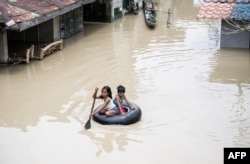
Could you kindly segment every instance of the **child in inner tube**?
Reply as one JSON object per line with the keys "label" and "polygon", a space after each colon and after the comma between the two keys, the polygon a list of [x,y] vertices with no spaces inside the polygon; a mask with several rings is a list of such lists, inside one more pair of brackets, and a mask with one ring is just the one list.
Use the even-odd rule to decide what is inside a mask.
{"label": "child in inner tube", "polygon": [[114,102],[117,106],[121,115],[124,115],[126,113],[124,107],[124,106],[128,106],[129,108],[133,110],[135,108],[132,108],[128,100],[125,95],[125,87],[121,85],[120,84],[117,88],[117,90],[118,94],[115,97]]}
{"label": "child in inner tube", "polygon": [[[104,86],[101,91],[101,95],[95,97],[95,93],[93,96],[93,98],[99,99],[103,99],[104,100],[104,104],[97,110],[92,113],[92,115],[95,115],[96,113],[105,114],[107,116],[113,116],[119,114],[119,110],[117,106],[114,103],[112,99],[112,92],[110,87],[108,86]],[[96,92],[98,89],[99,88],[96,88]]]}

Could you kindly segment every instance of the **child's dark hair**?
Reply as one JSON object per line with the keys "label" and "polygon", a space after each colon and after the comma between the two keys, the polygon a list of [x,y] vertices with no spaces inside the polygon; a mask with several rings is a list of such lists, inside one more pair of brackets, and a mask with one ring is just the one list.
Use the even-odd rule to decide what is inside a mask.
{"label": "child's dark hair", "polygon": [[[112,100],[112,92],[110,87],[108,86],[104,86],[102,89],[103,92],[104,88],[108,93],[108,98],[109,96]],[[102,96],[101,98],[103,98]]]}
{"label": "child's dark hair", "polygon": [[125,92],[125,87],[121,85],[120,84],[117,88],[117,92]]}

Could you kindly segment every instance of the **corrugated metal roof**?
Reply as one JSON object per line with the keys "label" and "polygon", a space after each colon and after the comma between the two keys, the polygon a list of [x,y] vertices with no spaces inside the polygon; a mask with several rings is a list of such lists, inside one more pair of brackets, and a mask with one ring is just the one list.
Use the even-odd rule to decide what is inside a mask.
{"label": "corrugated metal roof", "polygon": [[[20,23],[25,22],[23,23],[29,24],[25,21],[31,21],[33,22],[29,25],[32,26],[52,18],[61,14],[63,14],[71,10],[79,7],[83,4],[89,3],[94,1],[96,0],[0,0],[0,24],[4,24],[10,21],[14,21],[16,23]],[[17,27],[16,26],[17,30],[25,30],[23,29],[25,28],[21,29],[21,27]],[[39,18],[43,17],[46,19],[41,19]]]}
{"label": "corrugated metal roof", "polygon": [[197,19],[225,19],[250,20],[250,0],[204,0],[197,15]]}
{"label": "corrugated metal roof", "polygon": [[226,19],[230,18],[231,13],[235,5],[235,3],[221,3],[219,2],[215,3],[210,2],[206,3],[203,3],[197,15],[197,19],[219,19],[224,18]]}
{"label": "corrugated metal roof", "polygon": [[13,21],[17,23],[20,22],[34,18],[39,16],[41,15],[34,12],[28,11],[24,9],[16,7],[10,4],[4,4],[2,9],[2,5],[0,8],[1,12],[3,13],[1,17],[0,15],[0,22],[3,23],[4,23],[12,19],[13,19]]}
{"label": "corrugated metal roof", "polygon": [[232,13],[231,14],[230,18],[232,19],[241,20],[250,20],[250,3],[248,4],[237,4],[234,9]]}
{"label": "corrugated metal roof", "polygon": [[0,15],[0,23],[4,23],[12,19],[16,22],[16,23],[21,22],[37,17],[41,16],[59,9],[71,4],[76,3],[80,0],[41,0],[43,1],[37,0],[1,0],[0,3],[0,11],[3,15]]}
{"label": "corrugated metal roof", "polygon": [[250,3],[250,0],[203,0],[203,2],[211,2],[215,3],[219,2],[224,3]]}

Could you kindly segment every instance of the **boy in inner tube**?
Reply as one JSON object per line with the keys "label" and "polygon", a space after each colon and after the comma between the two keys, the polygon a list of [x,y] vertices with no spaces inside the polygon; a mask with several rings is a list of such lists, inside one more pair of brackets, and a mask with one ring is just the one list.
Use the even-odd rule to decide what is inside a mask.
{"label": "boy in inner tube", "polygon": [[126,112],[124,108],[124,106],[128,106],[130,109],[134,110],[134,108],[132,108],[128,100],[125,95],[125,87],[121,85],[120,84],[117,88],[117,93],[118,93],[115,97],[114,102],[118,107],[121,115],[127,114],[126,113]]}

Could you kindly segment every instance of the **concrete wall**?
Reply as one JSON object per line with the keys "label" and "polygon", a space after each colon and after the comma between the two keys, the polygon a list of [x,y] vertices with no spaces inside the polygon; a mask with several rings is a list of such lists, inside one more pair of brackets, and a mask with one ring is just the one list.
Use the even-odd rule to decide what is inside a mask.
{"label": "concrete wall", "polygon": [[54,23],[53,19],[50,20],[43,23],[28,29],[21,32],[17,31],[9,31],[8,34],[8,39],[11,41],[16,41],[33,42],[53,42],[54,40],[53,36],[54,38],[53,29],[54,31],[53,24]]}
{"label": "concrete wall", "polygon": [[100,1],[98,0],[93,3],[86,5],[83,6],[83,21],[92,22],[111,22],[111,8],[112,0]]}
{"label": "concrete wall", "polygon": [[8,31],[8,40],[13,41],[11,40],[17,41],[21,41],[25,40],[25,33],[24,32],[14,31]]}
{"label": "concrete wall", "polygon": [[235,33],[235,32],[237,29],[228,24],[226,21],[222,20],[221,27],[221,36],[220,47],[223,48],[250,48],[250,32],[248,31],[243,32],[239,32]]}
{"label": "concrete wall", "polygon": [[56,41],[60,39],[60,21],[59,16],[53,19],[53,41]]}
{"label": "concrete wall", "polygon": [[50,20],[49,20],[39,25],[38,26],[39,30],[38,28],[38,41],[41,42],[53,42],[54,40],[54,35],[53,31],[54,33],[53,23],[53,19],[52,19]]}
{"label": "concrete wall", "polygon": [[[117,19],[121,18],[123,16],[122,11],[123,8],[127,6],[125,5],[130,5],[130,0],[111,0],[99,1],[99,0],[95,2],[94,3],[83,6],[84,11],[83,12],[84,17],[84,21],[95,22],[108,22],[110,23]],[[135,0],[135,2],[139,2],[141,0]]]}
{"label": "concrete wall", "polygon": [[43,23],[42,23],[37,26],[30,28],[24,31],[25,35],[25,41],[32,42],[52,42],[54,41],[53,36],[53,19],[47,21]]}
{"label": "concrete wall", "polygon": [[106,7],[106,14],[107,22],[112,22],[114,20],[112,14],[113,9],[112,11],[113,8],[113,1],[111,0],[107,0]]}
{"label": "concrete wall", "polygon": [[7,63],[8,59],[8,51],[7,36],[7,32],[0,32],[0,63]]}
{"label": "concrete wall", "polygon": [[115,18],[115,8],[117,11],[118,8],[121,9],[123,8],[123,0],[113,0],[112,11],[112,20],[116,19],[117,15]]}
{"label": "concrete wall", "polygon": [[28,42],[27,41],[33,42],[32,41],[38,42],[39,40],[39,25],[37,26],[35,26],[24,31],[23,32],[25,37],[24,40],[24,41]]}
{"label": "concrete wall", "polygon": [[[73,10],[60,16],[59,22],[60,38],[66,38],[70,37],[75,34],[79,32],[83,31],[83,9],[81,6],[80,8]],[[55,29],[56,29],[56,22],[54,25]],[[56,30],[54,30],[54,34],[56,31]]]}

